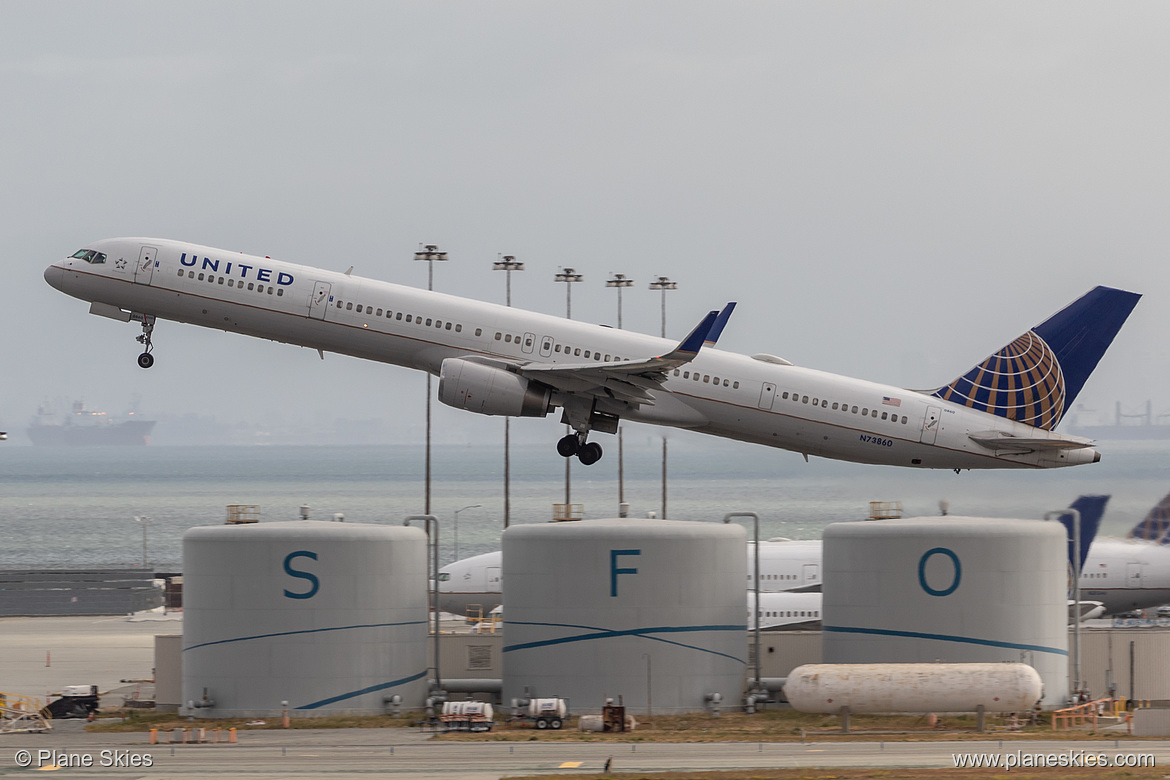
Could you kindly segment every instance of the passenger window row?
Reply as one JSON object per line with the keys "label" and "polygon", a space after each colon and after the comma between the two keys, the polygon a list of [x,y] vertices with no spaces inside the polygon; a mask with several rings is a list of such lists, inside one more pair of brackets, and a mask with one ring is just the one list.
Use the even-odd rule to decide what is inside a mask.
{"label": "passenger window row", "polygon": [[708,374],[702,374],[699,372],[684,371],[680,369],[675,369],[673,373],[675,377],[680,376],[684,379],[690,379],[697,382],[700,381],[718,386],[721,382],[723,387],[730,387],[733,389],[738,389],[740,385],[739,381],[735,381],[725,378],[721,380],[718,376],[713,377]]}
{"label": "passenger window row", "polygon": [[[407,314],[369,305],[357,304],[351,301],[345,301],[338,299],[335,307],[360,314],[364,313],[372,316],[395,320],[427,327],[432,327],[461,333],[463,329],[462,324],[430,318],[425,318],[421,315]],[[482,329],[477,328],[475,333],[476,337],[482,334]]]}
{"label": "passenger window row", "polygon": [[[810,404],[809,396],[787,391],[784,391],[781,396],[783,400],[791,400],[797,403]],[[860,408],[855,405],[851,406],[845,403],[832,402],[831,409],[835,411],[839,410],[845,413],[857,414]],[[861,416],[878,418],[880,410],[866,407],[860,407]],[[898,413],[891,413],[887,411],[880,411],[880,420],[889,420],[893,422],[899,422],[899,417]],[[830,402],[824,399],[820,399],[813,397],[810,405],[830,409]],[[903,414],[900,419],[901,424],[908,424],[908,417]]]}
{"label": "passenger window row", "polygon": [[[206,281],[213,284],[225,285],[226,280],[226,287],[233,287],[241,289],[245,288],[245,281],[211,274],[197,273],[192,270],[178,269],[178,276],[201,281]],[[253,282],[247,282],[245,290],[283,297],[284,288],[276,288]]]}

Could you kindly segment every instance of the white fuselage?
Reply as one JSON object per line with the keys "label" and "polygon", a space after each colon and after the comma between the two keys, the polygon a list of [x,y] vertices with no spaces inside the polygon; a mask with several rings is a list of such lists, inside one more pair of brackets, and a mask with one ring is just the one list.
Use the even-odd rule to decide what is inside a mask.
{"label": "white fuselage", "polygon": [[[101,266],[70,258],[53,264],[44,275],[55,288],[95,304],[91,311],[113,317],[117,310],[224,330],[438,373],[445,358],[473,357],[519,363],[600,363],[660,356],[675,346],[665,339],[299,265],[170,240],[133,238],[101,240],[89,246],[108,258]],[[1019,437],[1061,439],[1060,435],[912,391],[705,347],[691,363],[670,371],[665,383],[650,391],[654,403],[610,410],[629,420],[679,427],[817,456],[857,462],[929,468],[1046,468],[1092,462],[1100,456],[1090,447],[1015,452],[989,449],[968,436],[996,431]],[[562,405],[564,392],[552,394],[553,405]]]}
{"label": "white fuselage", "polygon": [[[441,568],[439,576],[439,610],[455,614],[485,615],[502,603],[502,552],[494,551],[459,560]],[[803,591],[819,591],[821,583],[822,542],[818,540],[762,542],[760,546],[760,593]],[[750,595],[754,588],[754,543],[748,542],[747,547],[747,577],[745,588]]]}
{"label": "white fuselage", "polygon": [[1081,573],[1081,600],[1103,603],[1107,615],[1170,604],[1170,547],[1147,541],[1110,538],[1097,538],[1092,543]]}
{"label": "white fuselage", "polygon": [[[1082,602],[1101,602],[1107,615],[1170,604],[1170,547],[1146,541],[1099,538],[1093,541],[1082,570],[1081,595]],[[761,596],[787,591],[789,595],[819,595],[821,583],[822,542],[818,540],[762,542],[760,546]],[[484,615],[501,603],[502,589],[501,552],[491,552],[454,562],[441,570],[440,603],[442,611],[464,614],[469,604],[482,605]],[[747,543],[748,574],[744,585],[752,604],[754,545]],[[784,611],[809,610],[807,606],[784,606]],[[780,606],[762,607],[762,611],[778,611]]]}

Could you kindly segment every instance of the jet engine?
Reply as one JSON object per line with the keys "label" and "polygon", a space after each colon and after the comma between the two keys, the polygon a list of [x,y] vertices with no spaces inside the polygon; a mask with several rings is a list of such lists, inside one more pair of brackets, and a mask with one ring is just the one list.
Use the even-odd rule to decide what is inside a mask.
{"label": "jet engine", "polygon": [[507,370],[460,358],[447,358],[441,363],[438,399],[446,405],[480,414],[516,417],[544,417],[553,409],[550,405],[551,389]]}

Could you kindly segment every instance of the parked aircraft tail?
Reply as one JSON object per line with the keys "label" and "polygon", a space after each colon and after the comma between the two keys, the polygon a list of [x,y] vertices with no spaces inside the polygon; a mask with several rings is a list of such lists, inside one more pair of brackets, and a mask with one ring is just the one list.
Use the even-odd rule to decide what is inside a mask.
{"label": "parked aircraft tail", "polygon": [[1061,514],[1060,521],[1066,528],[1068,543],[1068,556],[1070,571],[1082,568],[1087,558],[1090,546],[1098,530],[1110,495],[1081,495],[1069,507],[1078,511],[1080,515],[1080,545],[1079,566],[1074,561],[1074,537],[1073,516],[1069,514]]}
{"label": "parked aircraft tail", "polygon": [[1141,296],[1135,293],[1099,286],[992,355],[953,382],[935,391],[934,396],[1046,430],[1054,430],[1074,400]]}
{"label": "parked aircraft tail", "polygon": [[1170,493],[1154,506],[1138,525],[1131,529],[1127,536],[1129,538],[1153,541],[1163,545],[1170,544]]}

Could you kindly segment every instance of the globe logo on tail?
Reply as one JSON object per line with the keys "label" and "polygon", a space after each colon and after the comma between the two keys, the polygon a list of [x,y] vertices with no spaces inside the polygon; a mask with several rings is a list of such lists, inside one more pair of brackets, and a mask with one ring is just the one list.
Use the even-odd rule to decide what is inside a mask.
{"label": "globe logo on tail", "polygon": [[1035,331],[1029,331],[986,359],[963,376],[932,394],[940,398],[1046,430],[1053,430],[1063,416],[1065,409],[1065,380],[1054,352]]}

